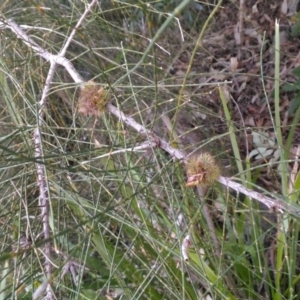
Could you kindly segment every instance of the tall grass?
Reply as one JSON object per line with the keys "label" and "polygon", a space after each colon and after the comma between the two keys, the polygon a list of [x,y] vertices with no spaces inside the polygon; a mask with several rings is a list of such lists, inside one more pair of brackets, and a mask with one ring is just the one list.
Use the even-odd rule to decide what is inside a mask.
{"label": "tall grass", "polygon": [[[43,122],[39,129],[42,136],[42,157],[35,158],[32,134],[38,123],[38,102],[50,66],[30,48],[4,26],[1,35],[0,81],[1,129],[1,168],[0,177],[1,207],[0,226],[1,264],[0,299],[30,299],[34,296],[42,297],[44,282],[52,284],[54,298],[63,299],[290,299],[297,297],[298,282],[297,265],[298,220],[286,214],[281,216],[265,210],[252,200],[231,192],[216,184],[209,189],[202,202],[196,190],[187,188],[184,165],[159,148],[137,149],[146,138],[105,111],[100,118],[79,115],[77,107],[79,88],[63,68],[57,68],[47,100]],[[187,31],[177,18],[181,11],[188,8],[189,1],[183,1],[156,27],[147,27],[147,10],[144,6],[136,10],[140,4],[113,1],[107,6],[93,8],[71,43],[66,56],[85,80],[92,80],[109,91],[110,99],[118,108],[144,126],[187,153],[208,150],[215,155],[223,171],[228,162],[234,165],[230,172],[246,186],[256,188],[256,170],[247,159],[245,164],[238,146],[238,131],[231,118],[230,108],[220,87],[220,97],[223,107],[225,131],[215,132],[217,126],[208,126],[220,119],[218,113],[199,100],[208,95],[195,90],[194,75],[187,71],[183,77],[170,75],[167,70],[173,62],[172,57],[181,46],[181,31],[191,39],[195,53],[199,36]],[[46,1],[45,7],[25,2],[18,6],[13,1],[2,4],[2,21],[12,17],[42,47],[54,54],[58,53],[86,7],[83,2]],[[46,280],[44,266],[46,258],[43,249],[44,243],[38,195],[36,163],[42,164],[46,175],[50,208],[52,278]],[[287,170],[281,173],[282,195],[273,195],[286,201],[297,202],[298,177],[292,191],[288,189],[287,157],[280,136],[280,121],[276,116],[274,126],[282,152],[280,162]],[[208,206],[214,229],[212,233],[203,209],[204,204]],[[279,110],[279,94],[275,92],[275,116]],[[279,70],[277,66],[275,79],[276,91],[280,83]],[[209,9],[205,20],[197,19],[195,24],[211,21]],[[140,33],[141,25],[147,32],[150,42]],[[162,14],[150,5],[148,9],[151,14]],[[219,241],[221,252],[216,251],[214,237]],[[228,155],[228,144],[233,150],[233,156]],[[138,19],[131,19],[132,12],[137,12]],[[195,131],[200,139],[190,138]],[[180,90],[184,78],[186,88]],[[201,122],[201,113],[208,118]],[[276,55],[276,66],[281,61]],[[281,50],[276,42],[275,51]],[[182,247],[188,240],[188,248]],[[186,249],[188,260],[183,256]]]}

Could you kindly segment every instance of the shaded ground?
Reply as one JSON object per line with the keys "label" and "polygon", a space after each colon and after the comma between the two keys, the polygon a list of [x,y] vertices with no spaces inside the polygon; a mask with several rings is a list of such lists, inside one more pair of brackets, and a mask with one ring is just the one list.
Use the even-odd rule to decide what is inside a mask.
{"label": "shaded ground", "polygon": [[[180,47],[169,73],[178,77],[178,83],[185,76],[190,63],[191,65],[188,82],[193,83],[207,85],[200,88],[186,88],[192,101],[186,105],[181,121],[192,128],[199,126],[210,127],[209,137],[213,134],[221,134],[227,131],[218,90],[215,85],[208,84],[228,81],[228,103],[231,109],[231,114],[237,130],[237,135],[240,140],[240,149],[244,157],[250,154],[255,165],[260,163],[264,160],[277,159],[273,120],[274,114],[274,103],[273,99],[275,62],[274,40],[275,32],[275,20],[279,22],[281,52],[280,57],[281,99],[280,105],[283,134],[286,139],[291,128],[290,126],[298,107],[297,92],[287,92],[286,83],[295,83],[299,77],[291,72],[300,65],[300,45],[299,32],[295,30],[298,20],[296,16],[299,1],[245,1],[244,7],[240,7],[241,3],[234,3],[225,1],[204,37],[200,46],[197,47],[194,59],[191,63],[192,53],[196,44],[192,42],[187,42]],[[253,131],[259,131],[268,141],[260,141],[267,149],[259,158],[254,150],[260,146]],[[203,115],[194,117],[193,122],[193,102],[204,106]],[[299,128],[298,128],[292,142],[294,146],[298,145]],[[190,34],[195,37],[190,39],[196,41],[199,31]],[[275,185],[266,179],[260,178],[267,185]],[[201,127],[197,137],[203,138],[203,131]],[[276,175],[273,179],[277,183]],[[177,43],[180,35],[177,35]],[[270,173],[265,174],[270,177]]]}

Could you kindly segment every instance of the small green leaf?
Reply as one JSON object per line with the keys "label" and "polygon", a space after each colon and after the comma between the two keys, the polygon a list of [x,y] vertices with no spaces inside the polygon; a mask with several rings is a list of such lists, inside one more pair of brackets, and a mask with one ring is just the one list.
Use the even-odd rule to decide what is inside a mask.
{"label": "small green leaf", "polygon": [[297,13],[296,18],[297,18],[297,22],[292,26],[291,31],[291,35],[294,37],[298,36],[300,33],[300,13]]}
{"label": "small green leaf", "polygon": [[300,90],[299,89],[299,88],[295,83],[291,84],[293,83],[287,83],[282,86],[282,91],[287,92],[291,92]]}
{"label": "small green leaf", "polygon": [[298,93],[296,97],[292,99],[289,105],[288,112],[288,114],[289,116],[294,114],[299,107],[300,101],[300,93]]}
{"label": "small green leaf", "polygon": [[296,177],[294,184],[293,190],[289,197],[292,202],[296,203],[298,201],[300,192],[300,171],[299,171]]}
{"label": "small green leaf", "polygon": [[293,74],[299,77],[300,79],[300,66],[299,66],[295,68],[294,68],[292,72],[292,74]]}

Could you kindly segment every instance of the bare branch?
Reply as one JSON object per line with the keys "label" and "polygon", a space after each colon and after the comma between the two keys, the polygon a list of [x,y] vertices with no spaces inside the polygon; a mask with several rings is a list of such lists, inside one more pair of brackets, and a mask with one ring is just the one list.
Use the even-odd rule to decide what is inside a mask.
{"label": "bare branch", "polygon": [[277,210],[281,213],[285,211],[297,216],[300,216],[300,208],[297,206],[295,206],[284,201],[279,199],[275,199],[265,196],[262,194],[255,191],[249,189],[240,184],[235,182],[228,178],[221,176],[218,180],[221,184],[230,188],[249,197],[249,198],[254,199],[266,205],[269,209],[273,209]]}
{"label": "bare branch", "polygon": [[[45,165],[38,163],[36,165],[38,181],[39,193],[39,207],[41,208],[41,212],[43,228],[44,238],[47,242],[44,244],[45,252],[45,273],[47,278],[50,279],[52,273],[51,254],[51,243],[49,242],[51,229],[49,219],[49,201],[48,184],[46,174]],[[34,131],[33,135],[33,139],[35,150],[35,157],[39,160],[43,159],[43,154],[42,141],[40,129],[43,122],[44,110],[44,106],[46,102],[47,95],[50,88],[53,77],[55,72],[56,64],[51,62],[50,68],[47,77],[45,85],[43,90],[42,97],[39,103],[40,104],[38,114],[38,123],[37,127]],[[46,299],[53,299],[53,295],[51,286],[52,285],[48,284],[46,290]]]}
{"label": "bare branch", "polygon": [[19,38],[30,48],[36,52],[39,56],[44,58],[47,61],[51,63],[58,64],[64,66],[74,81],[74,82],[78,83],[82,83],[83,81],[82,77],[78,73],[73,66],[71,62],[64,57],[59,54],[58,55],[54,55],[37,45],[34,40],[29,37],[15,22],[11,20],[5,20],[5,22],[3,17],[1,17],[2,21],[1,25],[11,29],[16,35]]}
{"label": "bare branch", "polygon": [[107,107],[108,111],[117,117],[122,121],[129,126],[133,128],[140,133],[147,136],[151,141],[151,138],[155,144],[159,147],[167,152],[174,158],[176,158],[180,160],[185,160],[185,156],[181,151],[170,146],[171,145],[138,123],[131,117],[127,116],[121,111],[117,108],[111,104],[108,104]]}
{"label": "bare branch", "polygon": [[189,260],[188,259],[188,249],[192,243],[191,240],[190,234],[188,234],[183,240],[182,242],[181,249],[182,256],[185,261]]}
{"label": "bare branch", "polygon": [[76,32],[81,25],[85,19],[87,15],[91,10],[94,5],[99,1],[97,0],[91,0],[93,1],[89,4],[87,6],[84,12],[78,21],[76,25],[72,31],[63,48],[61,49],[60,54],[61,57],[64,57],[68,48],[74,37],[76,33]]}
{"label": "bare branch", "polygon": [[[47,98],[55,71],[58,64],[64,66],[72,77],[75,82],[82,83],[83,81],[81,77],[71,64],[64,56],[76,32],[95,3],[96,4],[97,0],[93,0],[87,7],[67,40],[65,45],[61,50],[59,55],[53,55],[41,47],[34,41],[12,20],[6,20],[6,25],[26,44],[40,56],[50,62],[50,66],[40,101],[39,102],[37,126],[34,130],[33,135],[33,140],[35,151],[35,156],[38,161],[43,160],[43,152],[41,128],[43,123],[45,106],[47,102]],[[47,278],[41,292],[44,292],[44,287],[46,291],[45,299],[52,300],[54,297],[51,285],[52,266],[51,257],[51,248],[50,236],[51,232],[49,216],[50,212],[49,191],[45,167],[45,164],[37,163],[36,164],[39,192],[39,207],[41,208],[41,212],[43,228],[43,236],[46,241],[44,245],[45,251],[44,250],[45,262],[45,274]]]}

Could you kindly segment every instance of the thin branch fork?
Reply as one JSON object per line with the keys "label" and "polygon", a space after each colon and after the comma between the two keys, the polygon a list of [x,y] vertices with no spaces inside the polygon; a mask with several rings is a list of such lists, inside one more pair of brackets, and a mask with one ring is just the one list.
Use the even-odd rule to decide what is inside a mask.
{"label": "thin branch fork", "polygon": [[[44,109],[51,84],[57,65],[61,65],[65,67],[75,82],[79,83],[84,81],[70,62],[64,56],[68,47],[72,41],[77,30],[83,22],[86,16],[97,2],[97,0],[93,0],[87,7],[68,38],[64,46],[58,55],[54,55],[42,48],[32,39],[12,20],[5,20],[5,18],[1,16],[2,26],[10,28],[16,35],[19,38],[30,48],[36,52],[39,56],[50,62],[50,66],[39,104],[39,108],[37,118],[37,126],[34,130],[33,135],[33,141],[35,149],[35,157],[38,159],[43,157],[43,153],[42,138],[40,130],[43,123],[44,113]],[[47,279],[42,286],[46,291],[46,295],[44,299],[50,300],[54,299],[52,288],[50,283],[52,274],[51,251],[50,234],[51,232],[49,216],[50,212],[49,193],[48,184],[44,165],[37,163],[36,166],[39,191],[39,207],[41,208],[41,212],[43,228],[43,234],[46,241],[44,245],[45,265],[45,269],[44,269]]]}

